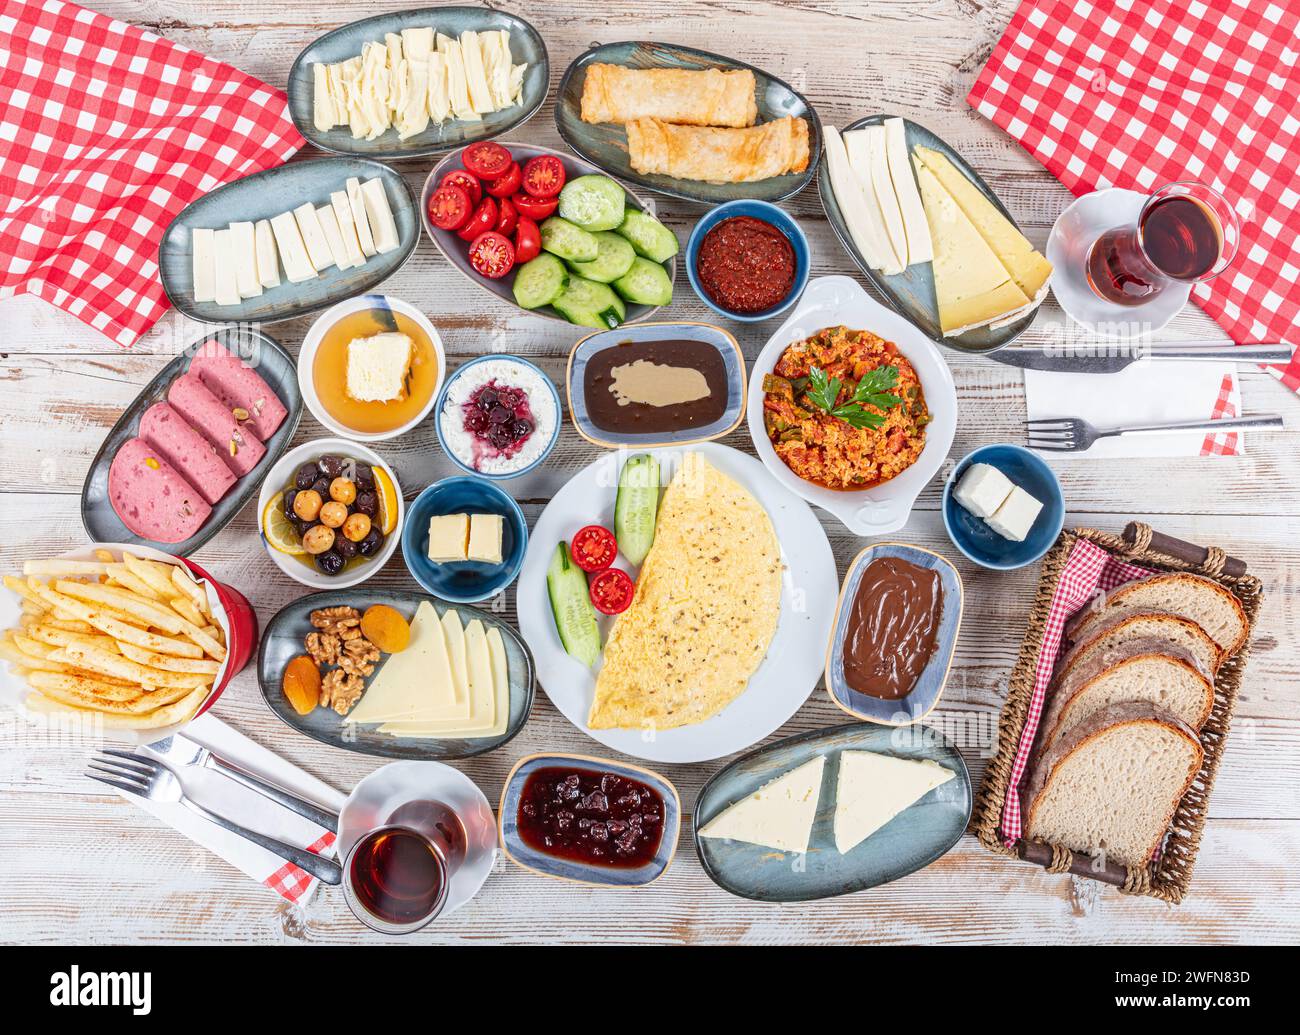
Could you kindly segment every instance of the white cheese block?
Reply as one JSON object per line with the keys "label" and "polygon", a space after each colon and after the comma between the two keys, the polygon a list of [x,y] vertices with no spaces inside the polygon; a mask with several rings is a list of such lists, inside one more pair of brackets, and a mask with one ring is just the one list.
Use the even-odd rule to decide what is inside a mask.
{"label": "white cheese block", "polygon": [[214,229],[208,228],[194,228],[191,232],[193,293],[195,302],[209,302],[215,299]]}
{"label": "white cheese block", "polygon": [[502,552],[504,520],[500,514],[476,514],[470,515],[467,556],[469,560],[499,565],[502,561]]}
{"label": "white cheese block", "polygon": [[840,753],[834,828],[836,846],[841,854],[846,854],[904,810],[935,788],[955,778],[952,771],[930,760],[911,760],[871,752],[845,750]]}
{"label": "white cheese block", "polygon": [[256,222],[254,232],[258,279],[263,288],[274,288],[280,285],[277,252],[272,227],[269,220],[263,219]]}
{"label": "white cheese block", "polygon": [[427,600],[421,602],[411,623],[411,636],[407,648],[399,653],[390,655],[373,678],[360,701],[342,720],[346,724],[385,722],[399,718],[415,720],[441,717],[449,707],[454,711],[456,701],[447,647],[440,620],[431,603]]}
{"label": "white cheese block", "polygon": [[407,58],[403,42],[403,35],[389,32],[385,34],[385,43],[387,50],[387,67],[389,71],[389,91],[386,100],[390,112],[400,111],[402,104],[401,92],[405,84],[404,76],[394,75],[403,65]]}
{"label": "white cheese block", "polygon": [[523,87],[523,80],[528,68],[528,64],[520,64],[512,66],[510,77],[510,95],[512,103],[517,103],[521,100]]}
{"label": "white cheese block", "polygon": [[360,248],[365,258],[375,255],[376,251],[363,197],[360,180],[353,176],[346,181],[346,191]]}
{"label": "white cheese block", "polygon": [[348,268],[362,265],[367,260],[361,250],[350,205],[346,191],[334,191],[330,196],[341,238],[348,261]]}
{"label": "white cheese block", "polygon": [[262,295],[262,286],[258,277],[254,225],[251,221],[231,222],[230,226],[236,269],[237,288],[242,299],[256,297]]}
{"label": "white cheese block", "polygon": [[333,257],[318,218],[316,209],[311,202],[307,202],[292,211],[297,223],[309,260],[317,272],[322,271],[334,265]]}
{"label": "white cheese block", "polygon": [[986,519],[988,526],[1006,539],[1019,542],[1026,538],[1043,507],[1043,503],[1018,486],[1014,486],[1010,494],[992,515]]}
{"label": "white cheese block", "polygon": [[326,241],[334,265],[343,270],[351,268],[352,264],[345,249],[338,222],[331,204],[327,204],[316,209],[316,215]]}
{"label": "white cheese block", "polygon": [[816,813],[826,758],[820,755],[762,786],[752,794],[733,804],[698,830],[701,837],[732,839],[784,851],[803,853],[807,850]]}
{"label": "white cheese block", "polygon": [[429,522],[429,540],[427,554],[430,561],[437,564],[461,562],[467,559],[468,544],[470,532],[470,516],[461,512],[460,514],[432,515]]}
{"label": "white cheese block", "polygon": [[313,62],[313,121],[317,131],[326,132],[333,128],[339,121],[333,102],[329,85],[328,65]]}
{"label": "white cheese block", "polygon": [[286,277],[292,283],[300,283],[317,278],[317,273],[309,258],[293,212],[278,214],[270,220],[280,258],[283,265]]}
{"label": "white cheese block", "polygon": [[474,111],[480,115],[495,111],[495,105],[487,82],[478,32],[471,30],[461,33],[460,42],[465,66],[467,85],[470,103]]}
{"label": "white cheese block", "polygon": [[986,519],[998,509],[1016,486],[998,469],[985,463],[976,463],[967,468],[953,490],[953,498],[963,507],[977,517]]}
{"label": "white cheese block", "polygon": [[376,252],[382,255],[397,248],[399,244],[398,234],[382,180],[376,177],[362,183],[361,187],[367,216]]}
{"label": "white cheese block", "polygon": [[213,242],[213,258],[215,269],[214,300],[217,305],[224,306],[238,305],[241,300],[238,288],[238,280],[234,249],[234,239],[232,231],[228,228],[215,231]]}
{"label": "white cheese block", "polygon": [[394,120],[398,131],[399,139],[407,139],[425,131],[428,127],[429,117],[427,102],[428,86],[428,58],[412,59],[404,63],[404,80],[405,84],[402,109]]}
{"label": "white cheese block", "polygon": [[933,247],[919,192],[912,171],[907,147],[905,126],[903,118],[890,118],[885,121],[887,163],[892,184],[902,217],[907,244],[908,265],[932,261]]}
{"label": "white cheese block", "polygon": [[461,45],[452,39],[444,49],[441,42],[445,37],[439,36],[440,48],[445,55],[448,68],[449,95],[453,114],[455,118],[467,121],[481,121],[481,116],[475,112],[470,100],[466,74],[466,68]]}
{"label": "white cheese block", "polygon": [[890,276],[902,272],[906,267],[906,253],[899,254],[896,244],[896,232],[891,229],[886,217],[886,201],[896,206],[891,187],[887,197],[882,198],[878,191],[872,174],[871,159],[868,147],[869,138],[863,130],[844,135],[844,143],[851,168],[862,189],[867,206],[868,216],[876,227],[884,248],[884,263],[880,271]]}
{"label": "white cheese block", "polygon": [[361,105],[369,123],[368,139],[374,139],[382,135],[390,126],[390,114],[388,103],[390,87],[390,76],[388,66],[388,48],[382,43],[371,41],[363,45],[362,58],[363,66],[360,85]]}
{"label": "white cheese block", "polygon": [[435,52],[430,55],[428,64],[427,105],[432,120],[439,124],[448,119],[452,113],[448,89],[447,64],[445,55],[440,52]]}
{"label": "white cheese block", "polygon": [[827,125],[824,130],[824,144],[833,193],[858,252],[869,267],[878,270],[883,269],[889,260],[890,249],[884,235],[883,227],[878,219],[873,218],[862,185],[853,173],[843,141],[835,127]]}
{"label": "white cheese block", "polygon": [[423,62],[427,60],[434,48],[434,29],[430,27],[403,28],[401,36],[403,55],[408,62]]}
{"label": "white cheese block", "polygon": [[844,134],[844,138],[851,165],[859,179],[869,183],[868,197],[874,197],[879,208],[889,244],[898,262],[898,273],[909,265],[906,235],[901,211],[889,171],[886,152],[886,131],[882,124]]}

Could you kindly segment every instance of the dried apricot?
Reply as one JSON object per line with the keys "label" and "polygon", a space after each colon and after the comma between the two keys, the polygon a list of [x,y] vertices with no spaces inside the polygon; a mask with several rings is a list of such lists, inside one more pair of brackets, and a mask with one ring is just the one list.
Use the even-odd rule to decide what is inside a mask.
{"label": "dried apricot", "polygon": [[408,646],[410,639],[410,626],[406,619],[393,607],[382,604],[375,604],[367,609],[361,618],[361,629],[364,636],[384,653],[392,654],[401,652]]}
{"label": "dried apricot", "polygon": [[286,698],[298,714],[307,715],[318,706],[322,679],[318,666],[309,656],[300,655],[291,659],[286,666],[282,680],[282,689]]}

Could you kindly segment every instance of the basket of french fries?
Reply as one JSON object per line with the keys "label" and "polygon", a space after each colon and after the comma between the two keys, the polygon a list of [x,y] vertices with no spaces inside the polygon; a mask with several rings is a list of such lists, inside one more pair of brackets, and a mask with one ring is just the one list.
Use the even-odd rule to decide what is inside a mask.
{"label": "basket of french fries", "polygon": [[147,547],[99,544],[56,557],[26,560],[21,575],[6,574],[0,600],[0,695],[31,715],[89,724],[106,738],[149,744],[176,732],[211,705],[252,655],[257,639],[256,617],[241,594],[215,581],[198,565]]}

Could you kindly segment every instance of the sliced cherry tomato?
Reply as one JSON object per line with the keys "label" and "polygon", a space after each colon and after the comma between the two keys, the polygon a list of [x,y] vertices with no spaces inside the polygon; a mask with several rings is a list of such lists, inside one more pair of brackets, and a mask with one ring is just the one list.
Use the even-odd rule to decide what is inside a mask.
{"label": "sliced cherry tomato", "polygon": [[520,214],[514,237],[516,257],[516,261],[521,264],[530,261],[539,255],[541,248],[540,231],[538,225],[530,218]]}
{"label": "sliced cherry tomato", "polygon": [[608,569],[617,557],[617,542],[614,534],[605,527],[598,525],[588,525],[579,530],[572,539],[570,552],[574,561],[582,570],[593,573]]}
{"label": "sliced cherry tomato", "polygon": [[492,141],[482,141],[469,145],[461,155],[463,167],[472,174],[486,181],[491,181],[505,174],[513,160],[511,154],[504,146]]}
{"label": "sliced cherry tomato", "polygon": [[496,231],[508,236],[513,233],[518,223],[518,211],[510,197],[502,197],[498,203],[499,213]]}
{"label": "sliced cherry tomato", "polygon": [[458,232],[458,236],[467,241],[471,241],[483,233],[494,230],[498,217],[498,207],[496,201],[490,197],[485,197],[478,206],[468,221]]}
{"label": "sliced cherry tomato", "polygon": [[498,198],[508,197],[518,192],[522,181],[522,172],[518,163],[512,161],[508,169],[499,177],[488,182],[485,188],[488,194]]}
{"label": "sliced cherry tomato", "polygon": [[562,162],[554,155],[538,155],[529,160],[523,168],[523,188],[530,196],[548,199],[558,195],[566,180],[566,174]]}
{"label": "sliced cherry tomato", "polygon": [[589,593],[593,606],[602,613],[609,615],[620,614],[630,606],[634,597],[635,587],[632,578],[620,569],[609,568],[600,572],[592,577],[589,584]]}
{"label": "sliced cherry tomato", "polygon": [[461,187],[467,191],[473,204],[477,205],[482,197],[482,186],[479,180],[474,176],[462,169],[458,169],[447,173],[440,182],[439,186],[456,185]]}
{"label": "sliced cherry tomato", "polygon": [[540,221],[545,219],[555,212],[558,206],[558,198],[536,198],[526,193],[521,193],[514,198],[514,202],[521,215],[536,221]]}
{"label": "sliced cherry tomato", "polygon": [[494,231],[480,234],[472,243],[469,250],[469,257],[471,264],[476,271],[485,277],[495,279],[505,276],[515,266],[515,249],[507,237]]}
{"label": "sliced cherry tomato", "polygon": [[474,210],[474,203],[469,194],[463,187],[453,184],[446,184],[438,188],[429,200],[428,209],[428,216],[433,225],[441,230],[452,231],[459,230],[470,218]]}

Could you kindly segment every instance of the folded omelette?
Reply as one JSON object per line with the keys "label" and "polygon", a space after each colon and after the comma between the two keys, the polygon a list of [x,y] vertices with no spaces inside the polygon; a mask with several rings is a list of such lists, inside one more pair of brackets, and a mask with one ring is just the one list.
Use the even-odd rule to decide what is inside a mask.
{"label": "folded omelette", "polygon": [[618,617],[606,645],[588,721],[589,728],[665,729],[701,722],[718,713],[742,693],[763,659],[777,628],[781,593],[781,560],[775,533],[766,511],[747,490],[711,465],[700,453],[687,453],[660,506],[653,545],[642,567],[631,607]]}

